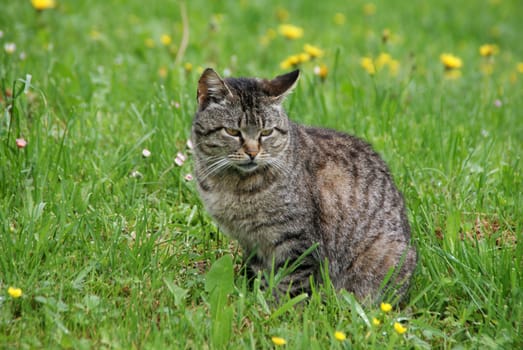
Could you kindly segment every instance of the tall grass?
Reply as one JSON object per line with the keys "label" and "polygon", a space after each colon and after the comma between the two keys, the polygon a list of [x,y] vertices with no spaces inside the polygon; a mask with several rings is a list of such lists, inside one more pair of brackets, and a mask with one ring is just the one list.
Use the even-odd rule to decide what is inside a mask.
{"label": "tall grass", "polygon": [[[62,1],[53,9],[37,12],[28,1],[11,1],[1,6],[0,29],[0,346],[7,348],[273,348],[275,335],[285,340],[288,348],[520,348],[523,344],[522,164],[523,140],[523,58],[521,4],[517,1],[435,1],[428,3],[287,1],[284,5],[271,1],[106,1]],[[314,291],[304,304],[302,296],[273,301],[270,292],[248,287],[240,270],[241,250],[217,229],[202,207],[191,179],[191,150],[187,144],[195,102],[195,85],[202,68],[212,65],[223,74],[271,77],[286,71],[279,66],[288,56],[302,52],[305,42],[322,48],[323,56],[301,64],[302,80],[285,105],[292,120],[346,131],[367,139],[388,162],[408,205],[413,237],[420,259],[406,307],[385,313],[377,306],[361,306],[348,292],[335,293],[328,283]],[[462,59],[459,77],[450,77],[457,69],[445,71],[439,55],[448,52]],[[303,27],[304,37],[290,41],[277,32],[281,22]],[[500,49],[494,56],[481,57],[479,47],[490,42]],[[360,65],[363,57],[371,58],[377,71],[372,75]],[[383,52],[395,61],[378,69]],[[323,64],[329,72],[323,79],[314,72]],[[7,292],[9,287],[21,288],[19,299]],[[399,335],[393,323],[401,323],[407,331]],[[347,339],[338,341],[333,332],[343,332]],[[178,151],[188,158],[182,164]],[[28,141],[23,148],[17,139]]]}

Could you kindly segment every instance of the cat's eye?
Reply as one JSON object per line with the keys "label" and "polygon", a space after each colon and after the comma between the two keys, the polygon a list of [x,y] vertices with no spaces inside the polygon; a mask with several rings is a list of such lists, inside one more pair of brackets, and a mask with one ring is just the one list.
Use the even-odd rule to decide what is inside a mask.
{"label": "cat's eye", "polygon": [[228,135],[233,136],[235,137],[240,136],[240,131],[236,129],[228,128],[224,128],[225,131]]}
{"label": "cat's eye", "polygon": [[261,136],[265,137],[269,136],[273,133],[273,129],[264,129],[266,130],[262,130],[260,134]]}

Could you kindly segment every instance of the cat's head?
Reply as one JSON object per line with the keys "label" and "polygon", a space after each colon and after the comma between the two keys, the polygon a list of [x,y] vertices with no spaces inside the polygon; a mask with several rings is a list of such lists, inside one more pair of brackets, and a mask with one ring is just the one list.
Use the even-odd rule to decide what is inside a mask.
{"label": "cat's head", "polygon": [[298,70],[277,77],[271,80],[252,78],[230,78],[222,79],[214,70],[207,68],[199,79],[197,96],[198,102],[198,109],[193,124],[193,142],[195,146],[197,157],[203,164],[208,174],[217,174],[226,169],[247,173],[270,167],[282,168],[283,156],[289,144],[289,121],[281,105],[286,96],[291,92],[299,77]]}

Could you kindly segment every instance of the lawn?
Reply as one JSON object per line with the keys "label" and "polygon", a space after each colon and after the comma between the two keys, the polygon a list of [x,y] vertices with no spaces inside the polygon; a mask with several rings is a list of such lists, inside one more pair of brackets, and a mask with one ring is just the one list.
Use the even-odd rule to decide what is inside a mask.
{"label": "lawn", "polygon": [[[426,2],[292,0],[284,2],[256,0],[220,1],[56,0],[56,7],[37,11],[29,0],[8,1],[0,6],[0,348],[115,349],[274,349],[395,349],[400,348],[495,349],[523,348],[523,45],[521,40],[523,8],[519,0],[437,0]],[[299,84],[284,105],[293,121],[338,129],[367,139],[388,163],[408,206],[413,242],[419,253],[419,263],[406,305],[387,311],[387,305],[361,305],[348,292],[335,293],[327,282],[308,295],[274,301],[270,292],[248,287],[240,271],[241,249],[215,226],[199,200],[191,173],[190,125],[196,106],[196,82],[204,67],[214,67],[221,75],[272,77],[298,67],[303,71]]]}

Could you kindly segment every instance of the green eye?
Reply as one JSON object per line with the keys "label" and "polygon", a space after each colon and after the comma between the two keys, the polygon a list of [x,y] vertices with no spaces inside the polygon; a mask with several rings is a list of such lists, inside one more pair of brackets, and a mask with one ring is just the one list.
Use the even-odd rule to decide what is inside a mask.
{"label": "green eye", "polygon": [[266,130],[262,130],[260,134],[265,137],[271,135],[273,133],[273,129],[264,129]]}
{"label": "green eye", "polygon": [[236,137],[239,136],[240,136],[240,131],[235,129],[228,128],[224,128],[224,129],[228,135]]}

